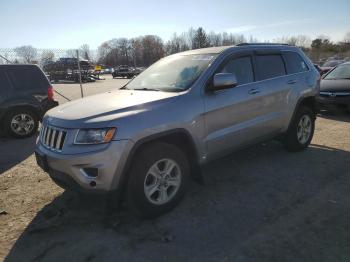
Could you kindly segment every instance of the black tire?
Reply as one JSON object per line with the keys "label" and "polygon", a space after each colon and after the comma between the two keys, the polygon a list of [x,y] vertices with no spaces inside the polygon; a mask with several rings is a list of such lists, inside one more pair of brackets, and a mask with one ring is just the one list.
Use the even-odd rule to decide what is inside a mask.
{"label": "black tire", "polygon": [[[315,126],[315,121],[316,117],[314,111],[308,107],[302,106],[301,106],[296,113],[293,119],[291,124],[283,139],[283,143],[285,147],[288,151],[294,152],[299,151],[306,149],[309,145],[313,137]],[[309,118],[311,120],[310,125],[311,125],[311,129],[308,138],[306,139],[307,135],[304,140],[304,142],[301,138],[302,142],[298,137],[299,123],[303,117]]]}
{"label": "black tire", "polygon": [[[127,203],[128,207],[136,216],[144,218],[152,218],[170,211],[177,205],[185,194],[189,173],[189,164],[183,152],[178,148],[176,146],[164,143],[158,143],[148,146],[143,149],[135,156],[132,167],[129,174],[129,178],[126,195]],[[165,159],[169,159],[175,162],[180,171],[181,181],[177,189],[169,201],[163,204],[155,204],[151,202],[146,195],[144,186],[144,183],[147,183],[146,177],[150,168],[158,161]],[[158,190],[155,194],[161,194]],[[160,196],[156,197],[160,199]],[[171,187],[169,187],[166,191]]]}
{"label": "black tire", "polygon": [[[6,134],[15,138],[24,138],[33,136],[37,131],[38,129],[39,122],[38,117],[32,110],[28,109],[14,109],[6,114],[4,118],[4,130]],[[15,132],[11,126],[12,121],[13,121],[16,117],[22,114],[28,116],[24,119],[29,120],[30,120],[30,117],[33,122],[31,126],[30,130],[26,131],[23,133]]]}

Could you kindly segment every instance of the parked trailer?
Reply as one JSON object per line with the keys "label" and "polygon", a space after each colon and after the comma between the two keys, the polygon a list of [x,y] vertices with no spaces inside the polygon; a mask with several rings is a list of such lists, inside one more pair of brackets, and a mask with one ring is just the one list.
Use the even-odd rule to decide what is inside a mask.
{"label": "parked trailer", "polygon": [[[62,80],[66,80],[73,81],[78,83],[79,81],[78,58],[61,58],[55,62],[47,63],[43,68],[46,73],[49,77],[50,81],[55,82]],[[87,60],[80,60],[80,67],[82,80],[83,82],[94,81],[94,66]]]}

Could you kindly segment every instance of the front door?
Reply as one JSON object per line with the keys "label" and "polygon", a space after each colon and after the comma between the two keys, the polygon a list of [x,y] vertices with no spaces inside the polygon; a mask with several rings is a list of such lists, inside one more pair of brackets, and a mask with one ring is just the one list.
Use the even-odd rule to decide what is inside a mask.
{"label": "front door", "polygon": [[235,74],[239,85],[234,87],[205,94],[205,113],[206,131],[207,159],[213,158],[225,153],[227,151],[240,146],[254,139],[256,119],[260,114],[261,109],[260,98],[262,94],[260,93],[259,86],[255,81],[252,55],[248,54],[236,55],[226,60],[216,73],[226,72]]}

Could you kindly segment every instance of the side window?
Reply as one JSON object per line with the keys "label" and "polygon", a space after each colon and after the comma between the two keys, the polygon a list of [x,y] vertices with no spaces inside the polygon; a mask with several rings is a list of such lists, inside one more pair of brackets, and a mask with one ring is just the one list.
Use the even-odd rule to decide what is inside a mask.
{"label": "side window", "polygon": [[236,76],[239,85],[249,83],[254,81],[254,76],[252,66],[251,57],[249,56],[245,56],[247,57],[232,58],[234,59],[229,60],[222,70],[221,69],[221,73],[234,73]]}
{"label": "side window", "polygon": [[299,54],[295,52],[285,52],[284,51],[283,56],[285,60],[287,71],[288,74],[292,74],[301,72],[308,71],[309,69],[305,61],[301,58]]}
{"label": "side window", "polygon": [[256,61],[257,73],[259,77],[259,80],[263,80],[276,77],[282,76],[286,74],[284,62],[281,56],[281,55],[276,54],[273,54],[269,55],[256,55]]}
{"label": "side window", "polygon": [[47,88],[47,83],[45,87],[45,82],[44,77],[38,68],[25,66],[24,67],[18,66],[16,66],[12,68],[7,70],[7,73],[13,85],[16,90],[21,90],[36,89]]}

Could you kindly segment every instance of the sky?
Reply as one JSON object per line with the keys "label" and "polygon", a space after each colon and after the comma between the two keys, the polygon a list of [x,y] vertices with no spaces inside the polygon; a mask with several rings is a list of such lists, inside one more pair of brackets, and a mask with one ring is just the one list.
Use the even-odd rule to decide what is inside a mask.
{"label": "sky", "polygon": [[59,0],[55,1],[41,0],[1,0],[0,7],[0,48],[10,48],[23,45],[31,45],[37,48],[76,48],[86,43],[93,49],[97,48],[102,42],[115,38],[124,37],[130,38],[148,34],[156,34],[166,41],[172,36],[174,32],[180,33],[186,31],[191,27],[203,27],[206,31],[239,33],[248,37],[252,35],[260,41],[271,40],[282,37],[303,34],[314,38],[321,34],[329,37],[334,41],[341,41],[344,37],[345,33],[350,31],[350,0],[335,0],[329,1],[317,0],[291,0],[287,1],[279,0],[210,0],[193,1],[175,0],[171,1],[163,0],[159,1],[145,0],[115,0],[91,1]]}

